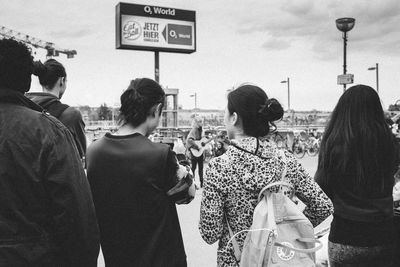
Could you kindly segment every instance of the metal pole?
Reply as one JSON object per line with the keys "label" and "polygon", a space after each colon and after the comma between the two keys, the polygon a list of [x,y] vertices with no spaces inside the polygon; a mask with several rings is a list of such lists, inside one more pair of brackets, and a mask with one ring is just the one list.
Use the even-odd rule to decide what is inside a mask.
{"label": "metal pole", "polygon": [[378,96],[379,94],[379,72],[378,63],[376,63],[376,85]]}
{"label": "metal pole", "polygon": [[[344,47],[344,58],[343,63],[344,61],[343,66],[343,74],[346,74],[347,72],[346,58],[346,54],[347,40],[347,32],[345,32],[343,33]],[[345,92],[346,88],[346,84],[344,84],[343,87],[343,93]]]}
{"label": "metal pole", "polygon": [[195,102],[195,115],[197,115],[197,93],[194,94]]}
{"label": "metal pole", "polygon": [[290,112],[290,80],[288,76],[287,80],[288,90],[288,109]]}
{"label": "metal pole", "polygon": [[155,80],[158,84],[159,82],[160,77],[159,66],[159,51],[155,51]]}

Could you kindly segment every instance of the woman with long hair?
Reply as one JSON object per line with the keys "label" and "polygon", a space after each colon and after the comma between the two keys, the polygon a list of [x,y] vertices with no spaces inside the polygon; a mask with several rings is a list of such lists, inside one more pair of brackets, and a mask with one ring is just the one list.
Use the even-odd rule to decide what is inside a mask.
{"label": "woman with long hair", "polygon": [[317,171],[315,177],[317,182],[332,200],[334,207],[333,219],[329,236],[329,255],[331,266],[392,266],[393,238],[394,234],[392,189],[394,184],[394,174],[399,161],[398,147],[386,122],[378,94],[371,87],[364,85],[357,85],[348,89],[340,98],[332,114],[322,139]]}
{"label": "woman with long hair", "polygon": [[315,227],[332,213],[332,205],[329,199],[289,151],[284,151],[284,158],[274,143],[268,141],[266,137],[274,127],[274,121],[280,120],[283,115],[283,108],[276,99],[268,97],[264,90],[254,85],[243,85],[228,94],[228,102],[225,111],[224,121],[231,144],[223,155],[211,159],[205,171],[204,188],[200,214],[200,222],[199,226],[202,237],[209,244],[219,241],[217,261],[219,266],[237,266],[232,243],[226,248],[230,235],[228,229],[228,224],[234,233],[239,233],[235,238],[241,250],[247,234],[239,231],[248,230],[252,223],[254,210],[257,204],[258,195],[263,188],[272,183],[280,181],[286,167],[287,173],[285,178],[293,187],[297,196],[306,206],[304,213]]}

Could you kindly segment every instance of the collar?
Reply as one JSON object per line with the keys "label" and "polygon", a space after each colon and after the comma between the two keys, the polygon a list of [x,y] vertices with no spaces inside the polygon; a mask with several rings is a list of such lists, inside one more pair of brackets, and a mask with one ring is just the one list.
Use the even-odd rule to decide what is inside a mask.
{"label": "collar", "polygon": [[268,158],[273,157],[276,153],[276,146],[266,138],[244,137],[245,138],[231,140],[231,146],[229,147],[235,147],[232,149],[237,149],[242,151],[248,153],[258,156],[262,158]]}
{"label": "collar", "polygon": [[7,103],[19,105],[24,106],[31,109],[42,113],[43,109],[38,105],[24,96],[24,94],[18,91],[7,88],[1,87],[0,90],[0,103]]}

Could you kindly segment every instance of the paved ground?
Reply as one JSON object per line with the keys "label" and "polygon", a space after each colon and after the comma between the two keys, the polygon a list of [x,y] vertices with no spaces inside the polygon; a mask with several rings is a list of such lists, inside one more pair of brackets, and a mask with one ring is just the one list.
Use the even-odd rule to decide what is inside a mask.
{"label": "paved ground", "polygon": [[[198,190],[195,199],[188,205],[182,205],[178,206],[178,210],[187,257],[189,267],[211,267],[216,266],[216,256],[217,244],[209,245],[202,240],[198,230],[199,213],[201,198],[201,190]],[[317,157],[310,157],[306,156],[300,161],[313,177],[317,167]],[[321,262],[322,261],[327,258],[326,244],[327,234],[322,240],[325,245],[317,255]],[[104,267],[104,262],[101,253],[99,259],[99,267]],[[327,221],[317,228],[323,228],[329,226],[329,221]]]}

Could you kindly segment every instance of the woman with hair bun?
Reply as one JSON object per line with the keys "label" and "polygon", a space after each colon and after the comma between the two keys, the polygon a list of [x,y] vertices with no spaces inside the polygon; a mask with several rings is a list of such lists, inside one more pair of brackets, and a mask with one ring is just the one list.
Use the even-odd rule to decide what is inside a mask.
{"label": "woman with hair bun", "polygon": [[34,62],[33,74],[38,76],[43,92],[37,92],[27,93],[26,96],[34,102],[42,107],[49,113],[63,123],[73,135],[78,152],[81,159],[83,158],[86,152],[86,145],[85,126],[80,111],[74,108],[60,102],[61,99],[66,90],[67,76],[64,66],[59,62],[53,59],[50,59],[42,63],[40,61]]}
{"label": "woman with hair bun", "polygon": [[[233,247],[231,242],[226,249],[230,237],[227,222],[234,233],[249,229],[252,223],[254,209],[257,204],[258,195],[262,189],[271,183],[279,181],[286,165],[287,174],[285,178],[293,187],[297,196],[306,206],[304,213],[315,226],[322,222],[333,212],[330,200],[291,153],[284,151],[284,158],[275,145],[266,138],[274,126],[274,121],[280,120],[283,115],[283,108],[276,99],[267,97],[266,93],[259,87],[252,85],[243,85],[228,94],[228,101],[225,113],[224,120],[231,144],[226,152],[222,156],[214,158],[210,161],[205,171],[203,198],[201,205],[199,229],[202,237],[207,243],[212,244],[219,240],[217,256],[218,266],[238,266],[235,256]],[[241,250],[247,233],[243,232],[235,236]]]}

